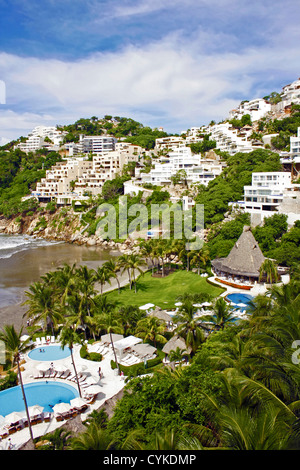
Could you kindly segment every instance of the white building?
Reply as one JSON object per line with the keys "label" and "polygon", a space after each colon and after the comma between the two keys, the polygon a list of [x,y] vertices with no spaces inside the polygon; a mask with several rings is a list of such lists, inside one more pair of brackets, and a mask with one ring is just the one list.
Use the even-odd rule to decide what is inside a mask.
{"label": "white building", "polygon": [[200,154],[196,155],[193,155],[190,148],[185,146],[179,146],[170,151],[167,156],[159,158],[159,161],[154,164],[154,168],[151,169],[149,173],[136,172],[136,176],[140,178],[141,184],[150,183],[154,185],[167,185],[171,184],[173,175],[174,176],[180,171],[184,172],[184,179],[188,185],[193,184],[202,184],[206,185],[213,179],[222,172],[224,165],[220,162],[215,160],[203,159]]}
{"label": "white building", "polygon": [[238,206],[251,215],[251,221],[252,225],[260,225],[265,217],[269,217],[277,213],[286,214],[288,217],[288,224],[293,225],[294,221],[300,219],[300,185],[296,185],[291,182],[291,172],[254,172],[252,175],[252,182],[251,186],[244,186],[244,200],[237,203]]}
{"label": "white building", "polygon": [[115,146],[117,142],[117,138],[110,136],[88,136],[80,135],[78,146],[79,153],[86,154],[92,153],[93,154],[97,154],[101,153],[115,150]]}
{"label": "white building", "polygon": [[296,104],[300,104],[300,78],[298,78],[298,79],[290,84],[287,85],[282,88],[282,92],[281,96],[283,105],[284,107],[287,106],[291,105],[292,103]]}
{"label": "white building", "polygon": [[240,104],[237,108],[230,111],[229,116],[230,119],[241,119],[243,115],[249,114],[252,122],[259,120],[263,117],[267,115],[271,110],[271,104],[265,100],[261,98],[257,98],[250,101],[245,101]]}
{"label": "white building", "polygon": [[33,152],[42,148],[47,148],[50,150],[59,150],[61,142],[66,134],[66,132],[59,131],[56,127],[52,126],[36,126],[28,136],[27,140],[16,145],[16,147],[25,152]]}
{"label": "white building", "polygon": [[234,154],[238,152],[250,152],[258,148],[264,148],[263,142],[254,142],[249,138],[252,134],[252,130],[251,126],[245,126],[241,129],[237,129],[232,126],[228,121],[223,123],[214,125],[209,127],[207,131],[211,134],[209,139],[216,141],[216,148],[222,151],[227,152],[230,154]]}
{"label": "white building", "polygon": [[101,194],[104,183],[108,180],[112,180],[120,173],[125,165],[133,161],[138,161],[140,147],[129,144],[116,151],[103,152],[93,156],[93,160],[87,160],[86,157],[74,158],[69,158],[54,165],[51,169],[46,171],[46,177],[37,183],[36,190],[32,192],[32,196],[36,197],[43,202],[54,200],[62,204],[71,204],[73,200],[77,200],[88,194],[95,196]]}

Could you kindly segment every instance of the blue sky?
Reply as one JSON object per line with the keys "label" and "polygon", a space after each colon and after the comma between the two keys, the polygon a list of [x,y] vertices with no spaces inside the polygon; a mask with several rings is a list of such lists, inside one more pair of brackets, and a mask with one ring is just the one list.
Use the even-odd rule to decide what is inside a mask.
{"label": "blue sky", "polygon": [[82,117],[111,115],[130,117],[153,127],[163,126],[167,132],[180,132],[190,127],[209,123],[213,119],[218,121],[228,117],[229,110],[238,105],[241,100],[262,97],[273,91],[281,91],[282,87],[299,77],[300,0],[251,0],[124,0],[0,0],[0,78],[6,87],[6,101],[0,105],[0,143],[27,134],[35,125],[50,125],[71,123]]}

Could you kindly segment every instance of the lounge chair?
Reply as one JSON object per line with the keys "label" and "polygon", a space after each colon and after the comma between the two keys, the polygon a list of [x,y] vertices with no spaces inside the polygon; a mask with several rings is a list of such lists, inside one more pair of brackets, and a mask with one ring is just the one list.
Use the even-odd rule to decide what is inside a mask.
{"label": "lounge chair", "polygon": [[50,422],[51,418],[51,413],[49,412],[45,412],[44,415],[44,421],[46,422]]}
{"label": "lounge chair", "polygon": [[57,373],[55,370],[52,370],[50,373],[49,378],[55,378]]}
{"label": "lounge chair", "polygon": [[38,336],[35,341],[37,346],[41,346],[42,344],[41,340]]}
{"label": "lounge chair", "polygon": [[58,415],[57,414],[56,419],[57,422],[65,420],[63,419],[65,418],[61,415]]}
{"label": "lounge chair", "polygon": [[46,371],[44,375],[44,378],[50,378],[51,373],[50,370],[50,369]]}
{"label": "lounge chair", "polygon": [[55,337],[56,336],[51,336],[50,342],[53,343],[55,343],[56,342]]}
{"label": "lounge chair", "polygon": [[39,379],[44,378],[44,374],[41,372],[38,373],[34,375],[34,379]]}
{"label": "lounge chair", "polygon": [[45,337],[41,337],[41,343],[42,345],[46,344],[46,338]]}
{"label": "lounge chair", "polygon": [[61,379],[65,379],[68,378],[71,373],[70,370],[67,369],[65,372],[64,371],[60,377]]}

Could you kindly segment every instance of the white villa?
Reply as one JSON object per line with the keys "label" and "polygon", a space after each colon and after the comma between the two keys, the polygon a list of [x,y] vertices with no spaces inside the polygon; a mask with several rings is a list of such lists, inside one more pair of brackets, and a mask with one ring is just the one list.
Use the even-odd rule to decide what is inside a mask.
{"label": "white villa", "polygon": [[235,128],[228,122],[223,122],[225,123],[216,124],[207,128],[207,132],[211,133],[210,140],[216,141],[216,148],[222,151],[227,152],[232,155],[238,152],[250,152],[258,148],[264,148],[263,142],[253,142],[250,138],[252,131],[251,126],[245,126],[240,130]]}
{"label": "white villa", "polygon": [[108,180],[114,179],[122,170],[125,165],[133,161],[138,161],[141,149],[140,147],[129,144],[120,146],[119,150],[99,153],[93,156],[93,160],[88,160],[87,157],[69,158],[58,163],[49,170],[46,171],[46,177],[37,183],[36,190],[32,192],[31,196],[38,198],[40,202],[46,202],[54,200],[59,204],[71,204],[73,200],[78,201],[87,198],[89,194],[94,196],[100,194],[104,183]]}
{"label": "white villa", "polygon": [[180,170],[184,170],[185,174],[184,179],[188,185],[195,184],[201,184],[206,185],[213,179],[222,172],[225,164],[218,160],[208,159],[201,158],[201,154],[193,155],[190,148],[183,145],[175,147],[165,156],[160,158],[157,163],[155,162],[154,166],[149,173],[144,173],[139,169],[136,170],[136,180],[142,184],[149,183],[156,185],[168,185],[172,182],[171,178]]}
{"label": "white villa", "polygon": [[58,150],[62,141],[64,137],[67,133],[59,131],[55,126],[36,126],[28,136],[27,140],[16,145],[15,147],[27,153],[29,152],[33,152],[42,148],[48,148],[54,150]]}
{"label": "white villa", "polygon": [[[252,173],[252,182],[251,186],[244,186],[244,200],[237,203],[237,205],[245,211],[251,214],[251,225],[258,225],[262,223],[264,218],[274,215],[275,213],[286,214],[288,217],[287,221],[289,226],[293,225],[295,221],[300,219],[300,185],[292,183],[291,176],[291,172],[256,172]],[[233,207],[236,204],[232,202]]]}
{"label": "white villa", "polygon": [[265,100],[261,98],[257,98],[250,101],[245,101],[240,104],[237,108],[230,111],[229,114],[229,119],[241,119],[243,115],[249,114],[252,122],[259,120],[263,117],[267,115],[271,110],[271,104]]}

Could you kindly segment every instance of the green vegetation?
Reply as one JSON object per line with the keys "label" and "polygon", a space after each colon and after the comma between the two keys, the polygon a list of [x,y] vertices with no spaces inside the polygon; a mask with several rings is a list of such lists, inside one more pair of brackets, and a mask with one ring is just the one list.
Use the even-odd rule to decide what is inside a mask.
{"label": "green vegetation", "polygon": [[[141,306],[148,303],[154,303],[158,306],[165,309],[175,309],[176,300],[179,296],[189,292],[210,294],[213,298],[223,293],[223,289],[213,286],[207,283],[205,278],[199,276],[195,273],[178,270],[163,278],[150,277],[152,273],[148,272],[138,278],[137,283],[137,293],[133,296],[129,287],[122,288],[120,294],[117,299],[118,303],[125,305],[134,305]],[[108,300],[116,299],[116,294],[110,291],[107,295]]]}
{"label": "green vegetation", "polygon": [[35,189],[36,182],[40,180],[44,176],[47,169],[51,168],[56,162],[61,160],[61,156],[55,152],[48,153],[44,151],[40,151],[33,153],[31,152],[27,154],[19,150],[0,150],[0,213],[7,217],[23,212],[28,211],[35,210],[38,205],[36,200],[30,199],[23,202],[21,200],[22,197],[30,194],[30,190]]}

